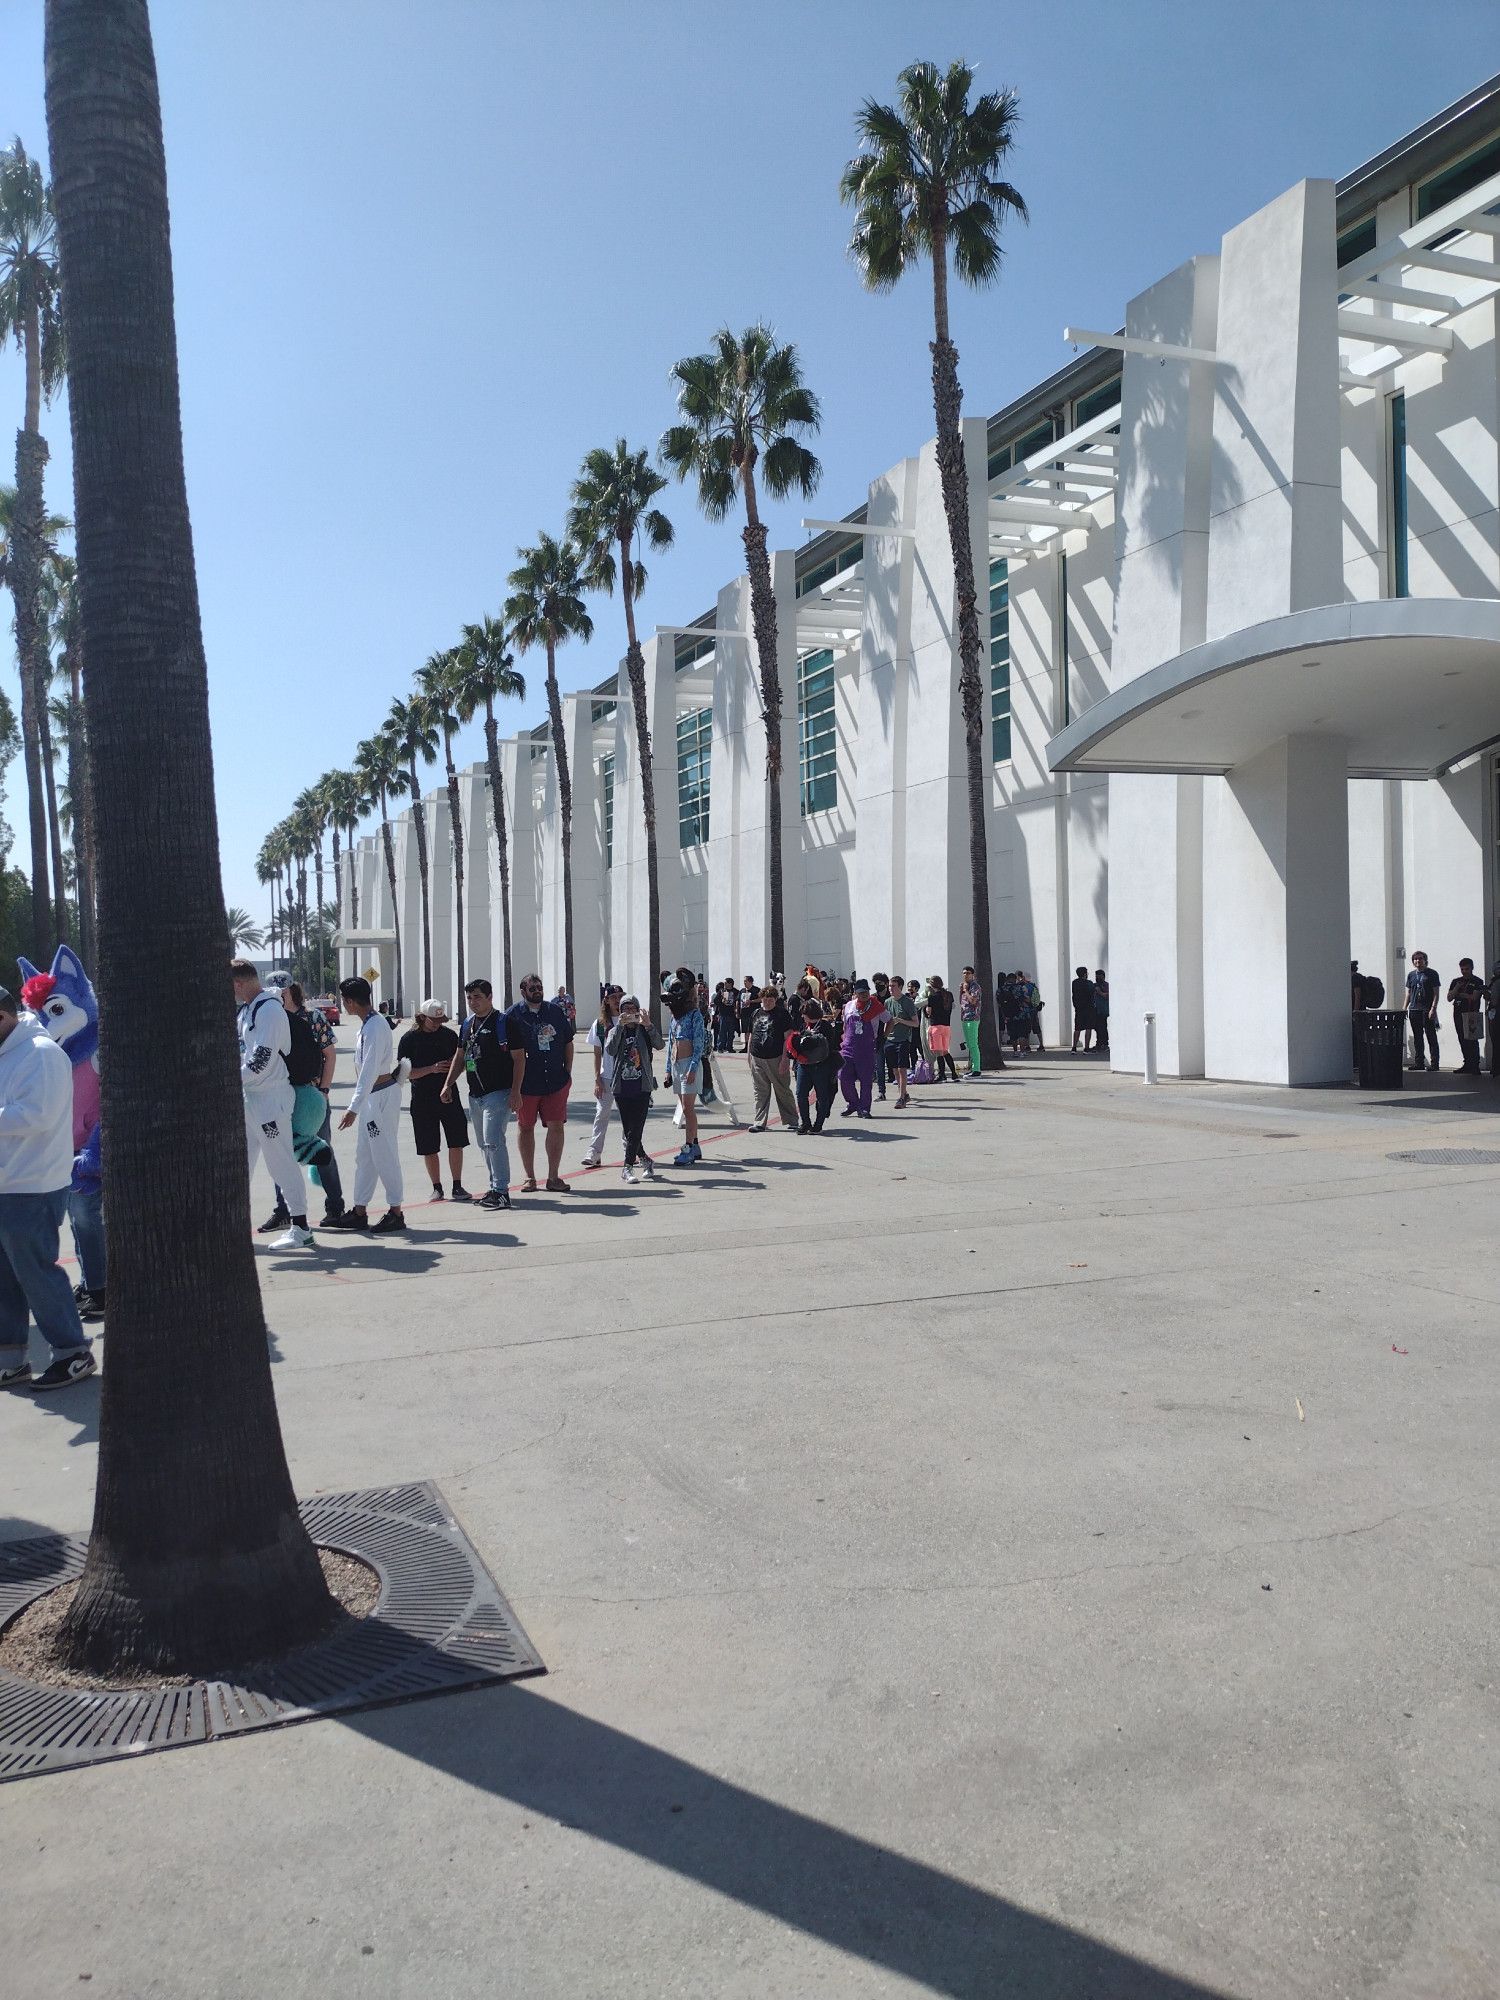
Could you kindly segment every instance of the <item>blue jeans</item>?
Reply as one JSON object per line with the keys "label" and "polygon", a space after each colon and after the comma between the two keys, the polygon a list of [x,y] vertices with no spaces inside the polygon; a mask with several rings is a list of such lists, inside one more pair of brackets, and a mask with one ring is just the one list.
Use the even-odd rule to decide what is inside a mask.
{"label": "blue jeans", "polygon": [[510,1114],[509,1094],[504,1091],[493,1091],[480,1095],[472,1095],[469,1102],[469,1112],[476,1141],[487,1161],[490,1192],[509,1193],[510,1165],[506,1135]]}
{"label": "blue jeans", "polygon": [[106,1255],[104,1225],[102,1211],[102,1189],[96,1187],[90,1190],[69,1189],[68,1198],[68,1215],[78,1255],[82,1283],[87,1291],[102,1293],[106,1287]]}
{"label": "blue jeans", "polygon": [[88,1349],[69,1280],[58,1263],[59,1232],[69,1202],[67,1189],[46,1193],[0,1193],[0,1366],[15,1367],[28,1358],[28,1319],[31,1314],[57,1357]]}

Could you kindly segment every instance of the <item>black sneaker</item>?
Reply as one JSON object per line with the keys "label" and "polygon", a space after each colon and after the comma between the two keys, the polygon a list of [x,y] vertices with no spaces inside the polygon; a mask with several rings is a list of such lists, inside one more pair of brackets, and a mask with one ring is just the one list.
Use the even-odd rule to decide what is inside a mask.
{"label": "black sneaker", "polygon": [[396,1207],[387,1211],[378,1223],[370,1226],[370,1233],[378,1234],[403,1232],[408,1228],[403,1212]]}
{"label": "black sneaker", "polygon": [[346,1212],[342,1203],[338,1204],[331,1203],[326,1204],[321,1226],[325,1228],[343,1227],[343,1218]]}
{"label": "black sneaker", "polygon": [[32,1384],[33,1392],[38,1393],[59,1389],[87,1380],[97,1372],[97,1364],[91,1351],[85,1349],[59,1356]]}
{"label": "black sneaker", "polygon": [[460,1181],[454,1181],[451,1186],[451,1199],[456,1202],[463,1203],[468,1203],[472,1201],[473,1197]]}
{"label": "black sneaker", "polygon": [[269,1234],[283,1230],[290,1225],[290,1214],[285,1208],[278,1206],[267,1219],[258,1226],[257,1234]]}
{"label": "black sneaker", "polygon": [[511,1209],[510,1195],[505,1191],[490,1191],[480,1198],[479,1206],[492,1212]]}
{"label": "black sneaker", "polygon": [[33,1380],[33,1373],[29,1360],[20,1364],[0,1369],[0,1390],[15,1389],[30,1386]]}
{"label": "black sneaker", "polygon": [[84,1291],[77,1299],[80,1320],[85,1323],[102,1321],[105,1316],[105,1293],[101,1291]]}
{"label": "black sneaker", "polygon": [[324,1227],[329,1230],[351,1232],[366,1232],[370,1227],[367,1215],[354,1210],[346,1210],[331,1219],[325,1217]]}

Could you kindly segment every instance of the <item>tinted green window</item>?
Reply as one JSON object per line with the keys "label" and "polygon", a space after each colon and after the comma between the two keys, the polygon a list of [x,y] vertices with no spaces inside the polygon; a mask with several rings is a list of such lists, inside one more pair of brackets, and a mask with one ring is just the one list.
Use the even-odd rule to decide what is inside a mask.
{"label": "tinted green window", "polygon": [[709,832],[709,798],[712,721],[711,710],[703,709],[679,716],[676,724],[680,845],[685,848],[706,842]]}
{"label": "tinted green window", "polygon": [[1082,425],[1112,408],[1118,407],[1121,401],[1121,379],[1117,377],[1076,402],[1074,409],[1074,427]]}
{"label": "tinted green window", "polygon": [[714,651],[715,635],[710,631],[701,639],[694,639],[682,636],[677,639],[674,646],[674,671],[681,672]]}
{"label": "tinted green window", "polygon": [[992,758],[995,763],[1009,762],[1011,751],[1010,649],[1009,644],[1007,562],[1002,558],[991,562],[989,573],[990,658],[991,675]]}
{"label": "tinted green window", "polygon": [[837,801],[837,745],[834,656],[826,649],[809,655],[798,663],[798,706],[800,761],[801,809],[803,815],[835,808]]}
{"label": "tinted green window", "polygon": [[1044,421],[1005,445],[998,445],[992,438],[988,461],[988,478],[993,479],[1003,472],[1009,470],[1053,441],[1053,430],[1050,421]]}
{"label": "tinted green window", "polygon": [[1500,140],[1496,140],[1448,168],[1417,189],[1416,212],[1419,220],[1433,213],[1472,188],[1500,172]]}
{"label": "tinted green window", "polygon": [[1398,392],[1389,399],[1391,478],[1391,575],[1393,596],[1402,597],[1409,595],[1408,540],[1407,442],[1404,392]]}
{"label": "tinted green window", "polygon": [[857,537],[799,577],[796,582],[796,595],[800,597],[809,593],[858,564],[863,557],[863,537]]}
{"label": "tinted green window", "polygon": [[599,764],[604,853],[606,869],[612,866],[614,784],[615,760],[613,754],[600,757]]}
{"label": "tinted green window", "polygon": [[1377,239],[1374,215],[1345,231],[1337,240],[1337,260],[1340,267],[1365,255],[1375,247]]}

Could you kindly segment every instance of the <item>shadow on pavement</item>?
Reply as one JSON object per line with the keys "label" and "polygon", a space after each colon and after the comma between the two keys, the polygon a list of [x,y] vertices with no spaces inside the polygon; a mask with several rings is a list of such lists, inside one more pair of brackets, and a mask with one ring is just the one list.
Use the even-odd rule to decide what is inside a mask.
{"label": "shadow on pavement", "polygon": [[345,1726],[403,1755],[650,1862],[938,1994],[991,2000],[1229,2000],[1225,1992],[1185,1980],[973,1884],[742,1788],[638,1739],[513,1683],[506,1688],[343,1717]]}

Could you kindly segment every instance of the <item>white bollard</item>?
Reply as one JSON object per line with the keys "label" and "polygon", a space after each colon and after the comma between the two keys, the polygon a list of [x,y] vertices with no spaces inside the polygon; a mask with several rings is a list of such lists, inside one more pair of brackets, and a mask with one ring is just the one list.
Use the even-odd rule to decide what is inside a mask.
{"label": "white bollard", "polygon": [[1156,1084],[1158,1080],[1156,1038],[1156,1017],[1154,1013],[1146,1013],[1144,1017],[1144,1081],[1148,1084]]}

